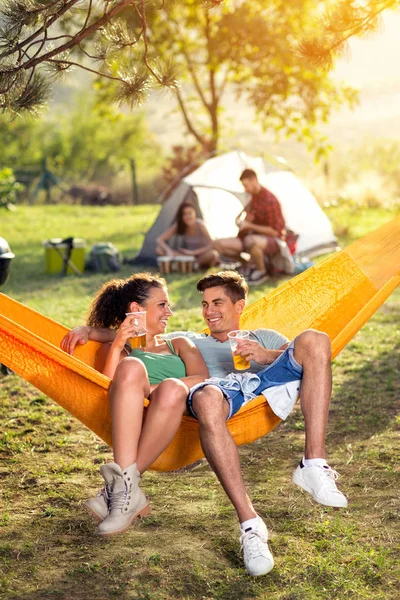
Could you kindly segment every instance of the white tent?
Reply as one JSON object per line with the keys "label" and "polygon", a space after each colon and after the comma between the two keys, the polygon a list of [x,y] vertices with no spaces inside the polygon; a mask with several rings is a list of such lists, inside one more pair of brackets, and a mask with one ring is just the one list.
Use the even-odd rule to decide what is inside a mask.
{"label": "white tent", "polygon": [[178,208],[183,201],[190,199],[196,207],[198,215],[203,219],[212,239],[237,236],[238,229],[235,223],[235,218],[250,199],[244,192],[239,176],[246,167],[252,169],[257,173],[259,181],[277,197],[281,204],[287,227],[298,233],[297,254],[312,256],[337,247],[337,242],[329,220],[310,191],[301,183],[291,171],[278,168],[269,164],[262,158],[248,156],[242,152],[234,151],[209,159],[195,171],[183,179],[166,200],[155,222],[147,234],[141,250],[135,260],[136,264],[156,264],[155,247],[156,238],[174,222]]}

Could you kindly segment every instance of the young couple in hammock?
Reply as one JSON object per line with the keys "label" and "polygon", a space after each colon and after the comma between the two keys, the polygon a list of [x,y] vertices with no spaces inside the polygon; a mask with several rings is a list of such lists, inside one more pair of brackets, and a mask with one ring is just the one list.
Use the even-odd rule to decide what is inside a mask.
{"label": "young couple in hammock", "polygon": [[[237,512],[241,533],[240,539],[247,571],[252,576],[264,575],[273,568],[274,562],[269,548],[267,527],[257,514],[246,492],[241,472],[238,451],[225,422],[247,401],[264,392],[273,411],[284,420],[296,402],[301,384],[301,407],[305,422],[305,453],[293,475],[293,481],[312,495],[315,501],[326,506],[347,507],[347,500],[336,486],[337,473],[325,462],[325,437],[331,391],[331,347],[328,335],[314,330],[305,330],[291,342],[278,332],[266,329],[253,330],[248,340],[239,340],[236,354],[251,360],[251,367],[245,376],[234,370],[228,335],[230,331],[240,329],[240,318],[245,306],[248,288],[245,279],[237,273],[228,271],[204,276],[198,282],[197,289],[202,295],[202,315],[211,334],[207,335],[184,332],[170,333],[170,339],[160,341],[156,336],[164,333],[171,313],[165,279],[149,274],[136,274],[125,280],[116,280],[105,284],[92,303],[87,325],[73,330],[62,340],[62,348],[72,354],[76,345],[86,343],[89,339],[104,342],[105,364],[103,373],[112,379],[109,395],[112,417],[112,431],[114,462],[103,465],[100,470],[105,482],[103,490],[94,498],[87,501],[86,506],[99,519],[98,533],[106,536],[124,532],[136,517],[148,514],[150,505],[140,486],[141,476],[167,447],[178,430],[183,414],[187,413],[199,420],[201,444],[205,455]],[[143,350],[127,348],[128,340],[139,332],[128,312],[147,311],[146,346]],[[150,402],[143,419],[143,400],[146,396]]]}

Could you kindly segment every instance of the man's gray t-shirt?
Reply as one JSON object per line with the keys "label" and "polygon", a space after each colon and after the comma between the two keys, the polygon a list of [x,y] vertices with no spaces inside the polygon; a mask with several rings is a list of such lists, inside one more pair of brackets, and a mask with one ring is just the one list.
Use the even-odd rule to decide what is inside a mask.
{"label": "man's gray t-shirt", "polygon": [[[236,370],[234,366],[229,340],[221,342],[210,336],[193,332],[182,331],[178,332],[172,332],[164,337],[171,339],[180,336],[189,337],[200,351],[205,361],[208,368],[210,377],[225,377],[231,372],[243,373],[243,371]],[[285,344],[289,342],[288,338],[274,330],[261,328],[250,331],[250,339],[256,341],[266,349],[277,350]],[[256,373],[267,366],[251,360],[251,366],[246,372]]]}

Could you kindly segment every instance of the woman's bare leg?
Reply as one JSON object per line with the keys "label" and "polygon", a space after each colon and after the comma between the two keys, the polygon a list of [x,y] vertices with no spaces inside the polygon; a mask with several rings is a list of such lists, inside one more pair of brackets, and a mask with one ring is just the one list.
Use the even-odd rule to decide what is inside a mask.
{"label": "woman's bare leg", "polygon": [[205,267],[205,268],[214,266],[217,262],[219,258],[219,255],[217,251],[213,249],[210,249],[197,256],[197,261],[199,265],[201,268]]}
{"label": "woman's bare leg", "polygon": [[128,357],[119,364],[110,388],[109,396],[112,418],[112,433],[114,461],[123,469],[136,462],[139,440],[141,434],[144,403],[144,398],[149,396],[150,388],[146,369],[140,360]]}
{"label": "woman's bare leg", "polygon": [[186,409],[186,399],[189,391],[186,385],[180,380],[171,378],[164,381],[150,394],[150,404],[147,409],[139,442],[136,461],[138,470],[141,474],[150,467],[153,462],[157,459],[170,443],[174,437],[180,425],[184,413]]}

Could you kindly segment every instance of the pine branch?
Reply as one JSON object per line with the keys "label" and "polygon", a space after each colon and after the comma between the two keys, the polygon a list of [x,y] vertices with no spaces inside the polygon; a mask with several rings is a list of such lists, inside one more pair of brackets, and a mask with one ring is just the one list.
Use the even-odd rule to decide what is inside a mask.
{"label": "pine branch", "polygon": [[126,104],[132,108],[141,103],[144,99],[149,87],[150,78],[148,70],[143,66],[133,70],[129,73],[119,73],[120,86],[117,88],[115,96],[117,101],[120,103]]}
{"label": "pine branch", "polygon": [[32,71],[29,77],[22,73],[18,73],[16,77],[18,81],[14,81],[13,86],[13,93],[0,95],[0,108],[16,114],[18,114],[22,109],[28,112],[36,112],[47,101],[50,90],[50,84],[43,76]]}
{"label": "pine branch", "polygon": [[37,58],[28,60],[23,64],[15,66],[13,70],[17,71],[22,69],[25,70],[29,69],[41,63],[49,60],[55,56],[76,46],[93,33],[98,30],[112,19],[129,5],[133,0],[121,0],[121,2],[115,6],[107,13],[98,19],[88,27],[79,31],[71,40],[60,46]]}
{"label": "pine branch", "polygon": [[348,43],[349,39],[355,36],[362,36],[375,31],[379,28],[381,15],[383,11],[390,9],[394,10],[400,8],[400,0],[370,0],[362,4],[357,0],[342,0],[330,8],[320,20],[316,35],[305,38],[297,44],[297,52],[314,66],[322,67],[328,70],[332,68],[334,59],[340,56],[348,54],[349,50]]}
{"label": "pine branch", "polygon": [[[35,32],[30,36],[17,44],[13,45],[2,53],[0,55],[0,59],[11,55],[16,52],[20,51],[24,46],[28,45],[55,22],[75,5],[82,0],[70,0],[65,2],[64,0],[63,7]],[[1,33],[1,37],[3,37],[4,33],[8,33],[10,35],[11,32],[5,27],[3,27],[3,31]],[[4,14],[2,10],[0,14]]]}
{"label": "pine branch", "polygon": [[134,3],[134,7],[143,25],[143,31],[144,53],[143,58],[144,62],[148,69],[152,74],[155,79],[157,80],[160,85],[162,85],[162,81],[159,76],[152,68],[149,63],[148,58],[148,51],[147,28],[147,23],[145,9],[145,0],[140,0],[141,5],[141,9],[140,11],[136,3]]}
{"label": "pine branch", "polygon": [[119,77],[115,77],[99,71],[88,67],[76,62],[65,59],[50,59],[46,62],[50,65],[54,65],[56,74],[63,72],[67,70],[72,67],[77,67],[97,75],[101,77],[120,82],[125,82]]}

